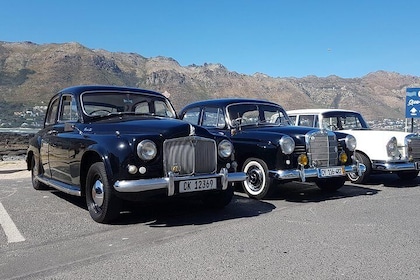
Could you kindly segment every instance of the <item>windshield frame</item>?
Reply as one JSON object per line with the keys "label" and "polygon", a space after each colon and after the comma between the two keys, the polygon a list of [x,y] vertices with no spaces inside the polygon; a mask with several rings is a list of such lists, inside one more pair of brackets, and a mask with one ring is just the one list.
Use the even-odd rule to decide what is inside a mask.
{"label": "windshield frame", "polygon": [[83,92],[80,96],[80,102],[83,115],[91,120],[110,116],[123,115],[133,115],[146,116],[148,115],[156,117],[177,118],[176,112],[168,99],[163,96],[141,92],[110,90],[102,90],[100,91],[89,91]]}

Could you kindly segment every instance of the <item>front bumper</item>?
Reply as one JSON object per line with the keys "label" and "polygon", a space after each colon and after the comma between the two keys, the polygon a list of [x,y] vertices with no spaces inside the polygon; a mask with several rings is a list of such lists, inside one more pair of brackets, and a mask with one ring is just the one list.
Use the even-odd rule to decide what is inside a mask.
{"label": "front bumper", "polygon": [[[277,170],[269,171],[269,175],[273,178],[279,180],[288,180],[299,179],[303,182],[305,182],[307,178],[321,178],[319,174],[320,174],[320,168],[309,168],[305,169],[302,167],[301,169],[281,170]],[[366,165],[359,163],[356,164],[343,166],[334,166],[339,168],[343,168],[343,173],[347,174],[352,173],[358,173],[359,177],[366,171]],[[332,178],[330,177],[321,177],[324,178]],[[335,167],[330,167],[333,168]]]}
{"label": "front bumper", "polygon": [[146,191],[155,190],[166,189],[168,196],[173,196],[175,193],[175,182],[183,181],[188,180],[194,180],[210,178],[220,178],[222,186],[222,190],[226,190],[229,182],[240,182],[246,180],[246,173],[242,172],[238,172],[228,173],[228,170],[226,168],[222,168],[218,174],[212,174],[196,176],[181,176],[183,177],[176,176],[170,172],[168,177],[145,179],[116,181],[114,185],[114,189],[119,192],[124,193],[138,193]]}
{"label": "front bumper", "polygon": [[386,171],[390,172],[401,171],[418,171],[420,166],[420,162],[395,162],[375,161],[375,159],[372,163],[372,170],[379,171]]}

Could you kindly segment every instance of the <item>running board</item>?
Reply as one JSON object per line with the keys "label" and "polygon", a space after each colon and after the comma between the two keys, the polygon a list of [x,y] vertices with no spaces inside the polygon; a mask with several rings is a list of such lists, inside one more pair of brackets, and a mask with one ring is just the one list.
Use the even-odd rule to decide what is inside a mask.
{"label": "running board", "polygon": [[43,176],[38,175],[37,178],[39,181],[51,187],[68,194],[76,196],[81,196],[81,191],[80,189],[68,184],[58,181],[53,179],[47,178]]}

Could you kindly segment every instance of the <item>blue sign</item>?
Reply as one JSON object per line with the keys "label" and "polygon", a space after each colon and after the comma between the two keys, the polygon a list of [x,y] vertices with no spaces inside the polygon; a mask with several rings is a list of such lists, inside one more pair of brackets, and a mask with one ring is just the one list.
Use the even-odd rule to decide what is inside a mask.
{"label": "blue sign", "polygon": [[406,118],[420,118],[420,88],[407,88],[406,91]]}

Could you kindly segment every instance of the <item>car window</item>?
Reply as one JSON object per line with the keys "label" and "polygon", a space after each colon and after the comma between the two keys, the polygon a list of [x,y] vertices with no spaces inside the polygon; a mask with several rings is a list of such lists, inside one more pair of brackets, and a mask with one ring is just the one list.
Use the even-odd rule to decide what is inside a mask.
{"label": "car window", "polygon": [[144,114],[149,113],[149,104],[145,101],[137,103],[134,107],[134,112],[136,113],[140,113]]}
{"label": "car window", "polygon": [[315,121],[315,116],[313,115],[300,115],[299,118],[298,124],[299,126],[303,126],[314,127],[315,124],[314,119]]}
{"label": "car window", "polygon": [[49,108],[47,112],[45,121],[45,125],[49,125],[57,123],[56,122],[57,115],[59,103],[59,98],[57,98],[51,102]]}
{"label": "car window", "polygon": [[323,118],[322,123],[322,128],[330,130],[338,130],[340,126],[338,121],[337,117],[329,117],[327,118]]}
{"label": "car window", "polygon": [[182,117],[183,120],[188,122],[192,124],[199,125],[200,108],[193,108],[187,111],[186,111]]}
{"label": "car window", "polygon": [[281,125],[290,125],[290,120],[284,111],[282,110],[278,107],[270,105],[260,105],[259,108],[260,111],[263,119],[259,120],[263,123]]}
{"label": "car window", "polygon": [[154,102],[155,108],[155,114],[159,116],[168,117],[174,117],[174,115],[172,111],[168,109],[166,102],[160,101],[159,100]]}
{"label": "car window", "polygon": [[331,116],[329,117],[324,117],[322,122],[323,128],[331,130],[342,130],[357,129],[366,128],[366,126],[362,124],[358,116]]}
{"label": "car window", "polygon": [[289,118],[294,126],[296,123],[296,118],[298,117],[294,116],[290,116],[289,114]]}
{"label": "car window", "polygon": [[224,128],[225,126],[225,117],[222,109],[220,108],[216,108],[208,107],[203,110],[203,115],[202,126],[207,127],[211,127]]}
{"label": "car window", "polygon": [[260,104],[240,104],[234,104],[227,107],[228,113],[233,126],[235,122],[241,125],[290,125],[290,120],[285,112],[281,107],[272,105]]}
{"label": "car window", "polygon": [[341,117],[342,129],[358,129],[363,127],[358,118],[354,116],[349,116],[347,117]]}
{"label": "car window", "polygon": [[66,95],[62,97],[62,101],[59,119],[59,121],[64,122],[73,122],[79,120],[77,108],[76,101],[71,95]]}
{"label": "car window", "polygon": [[228,106],[228,112],[229,116],[232,121],[237,120],[242,125],[257,124],[259,121],[259,115],[258,106],[255,104],[236,104]]}

